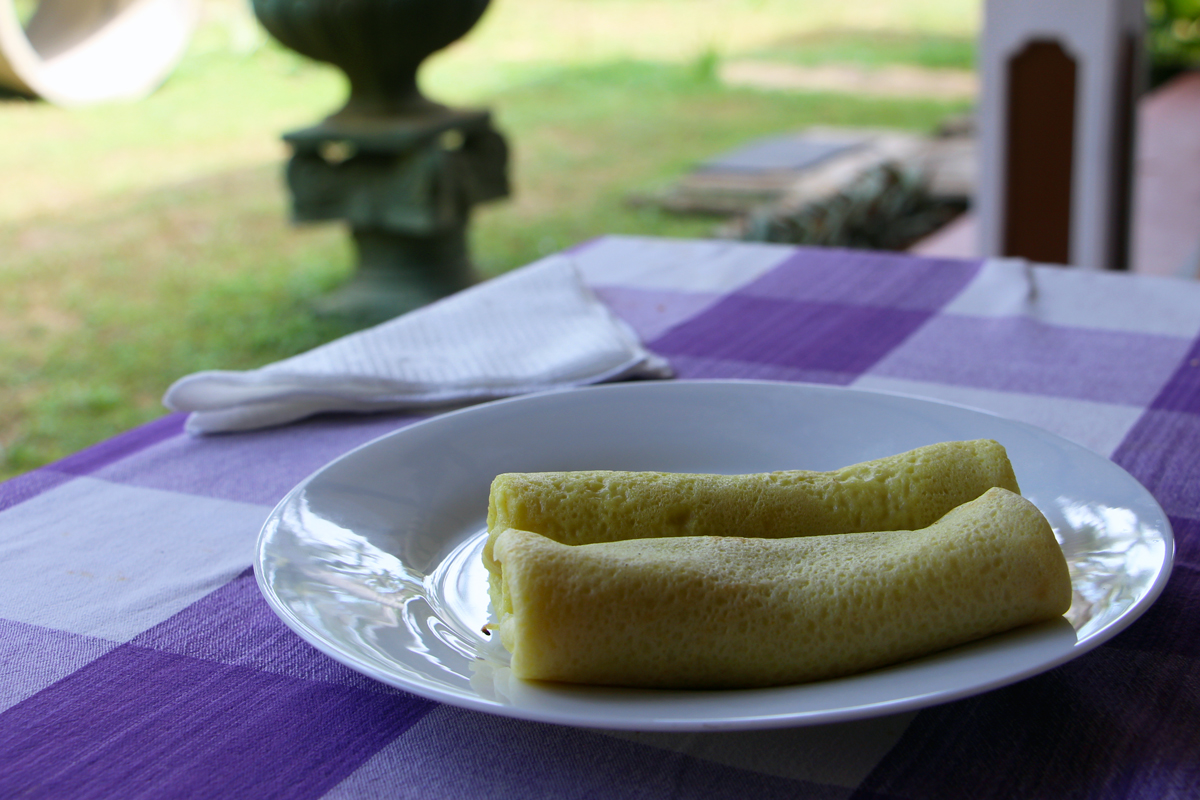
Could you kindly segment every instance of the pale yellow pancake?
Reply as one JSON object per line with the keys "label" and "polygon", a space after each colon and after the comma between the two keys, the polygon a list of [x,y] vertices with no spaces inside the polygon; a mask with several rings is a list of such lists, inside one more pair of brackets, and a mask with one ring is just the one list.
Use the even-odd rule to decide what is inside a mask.
{"label": "pale yellow pancake", "polygon": [[732,688],[780,685],[845,675],[901,661],[1065,613],[1072,600],[1066,561],[1046,519],[1027,499],[998,487],[953,510],[925,530],[853,533],[781,539],[743,538],[737,525],[726,531],[736,535],[645,539],[567,546],[535,533],[511,529],[499,533],[493,554],[502,567],[499,610],[501,640],[512,653],[512,674],[527,679],[656,688]]}
{"label": "pale yellow pancake", "polygon": [[695,536],[733,536],[768,538],[924,528],[955,507],[976,498],[994,486],[1020,492],[1006,449],[992,439],[939,443],[829,472],[789,471],[743,475],[727,475],[598,471],[500,474],[493,482],[489,499],[488,522],[489,535],[482,558],[491,575],[491,589],[496,590],[497,569],[492,557],[496,536],[510,528],[533,532],[569,545],[654,537]]}

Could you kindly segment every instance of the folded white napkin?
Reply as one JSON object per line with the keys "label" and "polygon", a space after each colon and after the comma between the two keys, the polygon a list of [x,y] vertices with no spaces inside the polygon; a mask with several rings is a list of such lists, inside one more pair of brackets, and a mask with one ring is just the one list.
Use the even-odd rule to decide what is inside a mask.
{"label": "folded white napkin", "polygon": [[372,328],[343,337],[302,354],[252,371],[204,371],[178,379],[168,390],[162,402],[171,410],[191,412],[186,427],[192,433],[245,430],[287,423],[323,411],[365,412],[436,406],[602,382],[627,377],[671,377],[669,364],[644,348],[631,328],[594,296],[567,256],[557,256],[476,286]]}

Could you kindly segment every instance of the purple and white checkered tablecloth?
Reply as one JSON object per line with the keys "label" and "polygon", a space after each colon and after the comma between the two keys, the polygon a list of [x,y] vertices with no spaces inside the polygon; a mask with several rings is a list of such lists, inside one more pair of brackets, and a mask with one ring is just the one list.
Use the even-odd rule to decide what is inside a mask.
{"label": "purple and white checkered tablecloth", "polygon": [[949,261],[873,253],[717,242],[608,237],[573,252],[590,286],[678,371],[678,379],[755,378],[879,389],[954,401],[1038,425],[1112,458],[1145,485],[1168,513],[1176,536],[1176,567],[1163,595],[1145,616],[1104,646],[1044,674],[986,694],[920,711],[854,722],[766,731],[707,733],[602,732],[494,717],[421,699],[361,676],[313,649],[278,621],[258,592],[250,566],[258,530],[273,505],[306,475],[357,445],[413,422],[415,415],[325,416],[274,430],[197,438],[184,434],[182,414],[165,417],[0,486],[0,797],[429,798],[519,797],[772,798],[1184,798],[1200,793],[1200,283],[1032,266],[1016,261]]}

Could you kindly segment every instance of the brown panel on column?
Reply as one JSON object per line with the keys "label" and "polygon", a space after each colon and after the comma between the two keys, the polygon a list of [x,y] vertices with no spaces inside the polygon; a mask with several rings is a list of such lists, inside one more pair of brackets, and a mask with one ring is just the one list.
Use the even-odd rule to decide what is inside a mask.
{"label": "brown panel on column", "polygon": [[1114,136],[1112,157],[1115,165],[1112,216],[1109,223],[1110,249],[1110,263],[1103,266],[1113,269],[1129,270],[1133,168],[1134,132],[1135,114],[1133,101],[1134,93],[1136,44],[1133,36],[1125,35],[1122,42],[1118,68],[1117,129]]}
{"label": "brown panel on column", "polygon": [[1067,264],[1070,259],[1071,186],[1075,122],[1076,63],[1056,42],[1039,40],[1032,42],[1009,62],[1009,81],[1004,242],[1004,253],[1041,262]]}

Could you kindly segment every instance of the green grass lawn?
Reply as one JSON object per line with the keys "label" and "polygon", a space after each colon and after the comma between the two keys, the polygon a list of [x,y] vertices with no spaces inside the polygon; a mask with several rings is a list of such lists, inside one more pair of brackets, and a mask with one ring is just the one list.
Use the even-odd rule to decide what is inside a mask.
{"label": "green grass lawn", "polygon": [[[340,104],[345,86],[338,74],[265,42],[245,51],[253,36],[228,0],[210,0],[205,23],[177,71],[157,93],[139,103],[72,110],[21,100],[0,101],[0,169],[7,191],[0,193],[0,478],[11,477],[163,414],[160,395],[175,378],[202,368],[248,369],[302,351],[345,332],[308,311],[311,300],[346,279],[352,267],[346,234],[337,224],[292,228],[280,172],[286,156],[279,134],[314,122]],[[498,0],[469,38],[432,59],[422,77],[428,94],[447,103],[488,105],[512,146],[514,197],[476,212],[471,246],[480,271],[493,275],[597,235],[611,232],[700,237],[709,233],[713,220],[676,217],[625,203],[628,193],[657,188],[704,158],[753,138],[812,125],[867,125],[923,130],[964,109],[963,103],[763,92],[723,87],[714,79],[714,59],[741,58],[969,67],[976,3],[947,0],[867,3],[844,9],[775,0]]]}
{"label": "green grass lawn", "polygon": [[799,35],[743,54],[745,58],[770,60],[807,66],[830,63],[849,63],[869,68],[900,64],[936,69],[973,70],[976,49],[974,38],[970,36],[927,32],[888,32],[848,29],[836,29]]}

